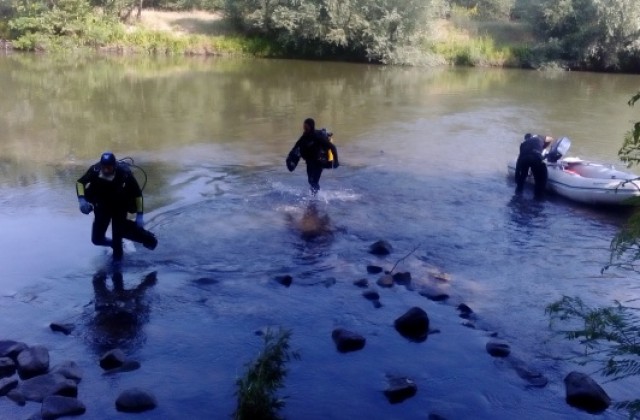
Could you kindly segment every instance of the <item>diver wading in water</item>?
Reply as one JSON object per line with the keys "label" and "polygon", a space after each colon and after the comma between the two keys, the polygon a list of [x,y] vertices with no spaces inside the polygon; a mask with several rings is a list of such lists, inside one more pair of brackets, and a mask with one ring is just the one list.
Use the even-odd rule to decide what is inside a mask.
{"label": "diver wading in water", "polygon": [[[82,177],[77,180],[76,189],[80,211],[87,215],[93,211],[95,216],[92,228],[91,240],[94,245],[113,248],[113,258],[115,262],[121,260],[123,255],[123,239],[127,239],[141,243],[145,247],[152,250],[157,247],[157,240],[154,234],[144,229],[143,206],[142,190],[127,164],[122,161],[117,161],[115,155],[110,152],[106,152],[101,155],[100,162],[92,165]],[[110,223],[112,227],[112,239],[105,236]],[[135,222],[127,218],[128,213],[136,213]]]}
{"label": "diver wading in water", "polygon": [[306,160],[308,180],[313,196],[319,191],[320,187],[319,182],[323,169],[334,169],[339,167],[339,163],[337,149],[331,141],[332,133],[329,133],[325,130],[315,130],[315,121],[308,117],[303,124],[303,133],[290,152],[286,160],[286,165],[290,172],[294,171],[298,163],[300,158]]}

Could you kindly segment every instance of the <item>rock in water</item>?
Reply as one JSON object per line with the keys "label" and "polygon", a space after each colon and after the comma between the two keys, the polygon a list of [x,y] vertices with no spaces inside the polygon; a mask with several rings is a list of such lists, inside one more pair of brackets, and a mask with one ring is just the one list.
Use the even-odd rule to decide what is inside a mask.
{"label": "rock in water", "polygon": [[21,351],[17,358],[18,371],[21,378],[26,379],[32,378],[32,377],[46,373],[49,369],[49,351],[43,346],[34,346]]}
{"label": "rock in water", "polygon": [[50,325],[50,329],[55,332],[60,332],[64,334],[65,335],[69,335],[74,330],[75,326],[75,325],[69,323],[65,324],[61,323],[51,323]]}
{"label": "rock in water", "polygon": [[83,403],[75,398],[59,396],[50,396],[44,399],[41,411],[41,415],[44,420],[55,419],[66,416],[75,416],[85,414],[86,409]]}
{"label": "rock in water", "polygon": [[52,369],[52,373],[58,373],[62,375],[68,379],[72,380],[77,383],[81,382],[83,375],[83,371],[75,362],[71,361],[66,361],[56,366]]}
{"label": "rock in water", "polygon": [[510,346],[506,343],[495,341],[491,341],[486,344],[486,350],[491,356],[496,357],[503,357],[501,358],[507,357],[510,353]]}
{"label": "rock in water", "polygon": [[420,342],[426,340],[429,330],[429,319],[427,313],[419,307],[413,307],[400,317],[394,321],[394,325],[397,331],[403,336],[411,341]]}
{"label": "rock in water", "polygon": [[111,375],[121,373],[130,372],[139,369],[141,366],[139,362],[131,360],[126,360],[120,367],[109,370],[107,370],[102,374],[107,375]]}
{"label": "rock in water", "polygon": [[566,376],[564,380],[566,391],[566,400],[569,405],[576,407],[591,413],[598,413],[607,409],[611,403],[611,399],[598,383],[594,381],[591,377],[583,373],[573,371]]}
{"label": "rock in water", "polygon": [[116,401],[116,409],[123,412],[136,413],[154,409],[157,405],[156,398],[150,393],[137,388],[133,388],[125,391],[120,394]]}
{"label": "rock in water", "polygon": [[0,378],[4,377],[11,376],[16,372],[16,365],[13,359],[12,359],[8,357],[4,357],[0,358]]}
{"label": "rock in water", "polygon": [[10,340],[0,340],[0,357],[8,357],[16,361],[18,354],[27,348],[27,345],[23,343]]}
{"label": "rock in water", "polygon": [[374,290],[369,289],[369,290],[364,291],[362,294],[365,299],[372,301],[376,301],[380,299],[380,296],[378,292]]}
{"label": "rock in water", "polygon": [[472,309],[467,305],[464,303],[462,303],[458,305],[457,309],[460,313],[459,316],[464,319],[470,319],[472,318],[474,313]]}
{"label": "rock in water", "polygon": [[341,328],[337,328],[332,333],[332,338],[336,345],[338,351],[343,353],[348,352],[360,350],[365,347],[366,340],[364,337],[356,333]]}
{"label": "rock in water", "polygon": [[381,287],[388,288],[392,287],[394,283],[393,278],[391,275],[386,275],[377,280],[377,284]]}
{"label": "rock in water", "polygon": [[5,378],[1,380],[0,381],[0,396],[4,396],[17,387],[18,384],[18,380],[14,378]]}
{"label": "rock in water", "polygon": [[360,280],[356,280],[352,283],[356,286],[360,288],[364,288],[368,287],[369,283],[367,279],[358,279]]}
{"label": "rock in water", "polygon": [[416,394],[417,390],[417,386],[414,381],[408,378],[400,377],[394,377],[388,379],[389,384],[388,388],[384,391],[384,395],[386,396],[390,403],[394,404],[399,403],[407,399],[412,397]]}
{"label": "rock in water", "polygon": [[383,270],[383,268],[379,266],[372,265],[368,265],[366,269],[368,274],[378,274],[382,272]]}
{"label": "rock in water", "polygon": [[369,250],[370,253],[376,255],[382,256],[390,254],[392,250],[392,246],[387,242],[383,240],[380,240],[370,245]]}
{"label": "rock in water", "polygon": [[392,279],[393,277],[394,282],[400,285],[409,285],[411,282],[412,277],[410,272],[403,272],[399,273],[393,274]]}
{"label": "rock in water", "polygon": [[72,380],[66,378],[59,373],[42,375],[23,381],[16,390],[28,401],[42,402],[47,397],[53,395],[58,395],[70,397],[77,397],[77,384]]}
{"label": "rock in water", "polygon": [[119,349],[113,349],[103,355],[100,359],[100,366],[105,370],[109,370],[117,368],[123,365],[126,360],[126,357],[123,351]]}
{"label": "rock in water", "polygon": [[26,404],[26,400],[24,396],[17,389],[13,389],[7,394],[7,398],[9,399],[15,403],[20,406],[25,406]]}
{"label": "rock in water", "polygon": [[282,276],[277,276],[275,279],[275,281],[282,285],[286,287],[290,287],[292,283],[293,279],[292,276],[288,275],[284,275]]}

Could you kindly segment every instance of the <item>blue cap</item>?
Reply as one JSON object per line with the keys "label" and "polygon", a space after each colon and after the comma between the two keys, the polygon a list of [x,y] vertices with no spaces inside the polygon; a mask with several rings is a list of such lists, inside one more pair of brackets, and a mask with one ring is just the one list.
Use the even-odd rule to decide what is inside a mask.
{"label": "blue cap", "polygon": [[102,165],[109,166],[115,166],[116,164],[116,158],[114,154],[110,152],[104,152],[101,156],[100,160],[100,164]]}

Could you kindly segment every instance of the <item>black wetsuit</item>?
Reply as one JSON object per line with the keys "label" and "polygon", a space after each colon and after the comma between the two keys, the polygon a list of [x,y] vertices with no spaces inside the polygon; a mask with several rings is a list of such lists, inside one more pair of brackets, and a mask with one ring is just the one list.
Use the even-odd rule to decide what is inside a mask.
{"label": "black wetsuit", "polygon": [[[155,236],[150,232],[137,226],[135,222],[127,219],[127,213],[142,212],[143,208],[142,192],[136,179],[128,169],[121,166],[116,166],[113,179],[107,179],[101,176],[100,165],[96,164],[91,166],[88,170],[77,182],[77,193],[79,197],[84,196],[87,201],[93,205],[95,217],[92,228],[92,243],[101,246],[112,246],[114,259],[121,259],[123,254],[123,238],[142,243],[149,248],[154,248],[156,243]],[[112,226],[112,239],[111,243],[105,236],[110,222]]]}
{"label": "black wetsuit", "polygon": [[324,131],[315,129],[304,133],[295,144],[290,154],[295,154],[298,149],[300,156],[306,161],[307,169],[308,181],[314,195],[320,188],[319,182],[323,169],[327,167],[331,167],[331,163],[327,162],[326,156],[329,149],[332,153],[334,158],[334,162],[338,162],[338,156],[336,147],[330,141]]}
{"label": "black wetsuit", "polygon": [[546,187],[548,174],[547,167],[543,159],[542,153],[545,146],[545,142],[541,136],[533,136],[521,143],[520,148],[520,153],[517,160],[515,178],[517,186],[515,192],[522,192],[530,168],[533,175],[535,183],[535,194],[538,198],[542,196]]}

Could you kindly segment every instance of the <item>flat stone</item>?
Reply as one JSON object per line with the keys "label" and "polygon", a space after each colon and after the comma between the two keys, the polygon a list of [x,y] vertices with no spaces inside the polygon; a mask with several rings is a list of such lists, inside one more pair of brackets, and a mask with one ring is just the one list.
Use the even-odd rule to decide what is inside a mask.
{"label": "flat stone", "polygon": [[122,350],[118,348],[111,350],[104,354],[100,359],[99,365],[105,370],[109,370],[117,368],[123,365],[126,360],[126,356]]}
{"label": "flat stone", "polygon": [[369,286],[369,283],[367,279],[358,279],[360,280],[356,280],[352,283],[356,286],[360,288],[365,288]]}
{"label": "flat stone", "polygon": [[389,384],[387,388],[384,393],[390,403],[394,404],[402,402],[407,399],[412,397],[416,394],[417,390],[417,386],[414,381],[408,378],[400,377],[394,377],[388,379]]}
{"label": "flat stone", "polygon": [[365,347],[366,339],[362,335],[346,330],[347,329],[337,328],[332,333],[332,338],[336,345],[338,351],[343,353],[355,351],[360,350]]}
{"label": "flat stone", "polygon": [[611,404],[611,399],[598,383],[589,376],[583,373],[573,371],[566,376],[564,380],[566,392],[566,402],[570,405],[593,414],[602,412],[608,408]]}
{"label": "flat stone", "polygon": [[23,395],[25,399],[30,401],[41,402],[47,397],[53,395],[58,395],[70,397],[77,397],[77,383],[69,379],[58,373],[42,375],[26,380],[19,384],[17,390]]}
{"label": "flat stone", "polygon": [[392,247],[389,243],[383,240],[380,240],[370,245],[369,250],[370,253],[376,255],[382,256],[390,254],[393,248]]}
{"label": "flat stone", "polygon": [[141,364],[137,361],[130,360],[126,360],[120,367],[108,370],[107,370],[102,374],[107,375],[111,375],[120,373],[124,373],[134,371],[140,368]]}
{"label": "flat stone", "polygon": [[486,350],[491,356],[495,357],[499,357],[503,358],[509,356],[511,351],[509,345],[505,343],[496,341],[491,341],[486,344]]}
{"label": "flat stone", "polygon": [[75,325],[74,324],[66,323],[51,323],[50,325],[50,329],[55,332],[60,332],[64,334],[65,335],[70,335],[73,331],[75,329]]}
{"label": "flat stone", "polygon": [[372,274],[378,274],[382,272],[383,270],[383,268],[379,266],[373,265],[369,265],[366,267],[367,273]]}
{"label": "flat stone", "polygon": [[281,276],[277,276],[275,279],[276,282],[286,287],[290,287],[292,283],[293,279],[292,276],[288,275],[285,275]]}
{"label": "flat stone", "polygon": [[118,397],[116,401],[116,410],[124,412],[135,413],[147,411],[153,409],[157,406],[156,398],[150,393],[144,390],[137,388],[133,388],[123,391]]}
{"label": "flat stone", "polygon": [[390,275],[387,275],[383,276],[377,280],[377,284],[381,287],[388,288],[392,287],[394,284],[393,277]]}
{"label": "flat stone", "polygon": [[45,420],[56,419],[60,417],[83,415],[86,411],[86,407],[82,402],[75,398],[60,396],[50,396],[44,399],[41,411],[42,418]]}
{"label": "flat stone", "polygon": [[400,272],[399,273],[395,273],[392,277],[395,283],[399,285],[409,285],[411,282],[412,277],[410,272]]}
{"label": "flat stone", "polygon": [[422,309],[418,307],[413,307],[404,314],[395,320],[394,325],[397,331],[404,337],[412,341],[419,342],[426,340],[429,330],[429,319],[427,313]]}
{"label": "flat stone", "polygon": [[28,379],[48,372],[49,368],[49,351],[43,346],[33,346],[21,351],[17,358],[18,372],[21,378]]}
{"label": "flat stone", "polygon": [[380,296],[378,292],[374,290],[369,289],[369,290],[364,291],[362,294],[364,298],[368,300],[375,301],[380,299]]}
{"label": "flat stone", "polygon": [[18,379],[14,378],[5,378],[0,380],[0,396],[4,396],[8,394],[9,392],[17,387],[18,383]]}
{"label": "flat stone", "polygon": [[534,387],[541,388],[545,387],[548,383],[548,379],[541,373],[528,366],[524,361],[520,360],[513,360],[511,364],[518,376],[527,382],[529,386]]}
{"label": "flat stone", "polygon": [[0,358],[0,378],[4,377],[11,376],[15,373],[17,368],[15,363],[14,360],[8,357],[4,357]]}
{"label": "flat stone", "polygon": [[26,404],[26,400],[25,396],[18,391],[18,389],[14,389],[7,393],[6,397],[15,403],[20,406],[25,406]]}
{"label": "flat stone", "polygon": [[72,380],[77,383],[81,381],[83,377],[83,371],[75,362],[71,361],[66,361],[54,367],[51,372],[54,373],[58,373],[62,375],[68,379]]}

